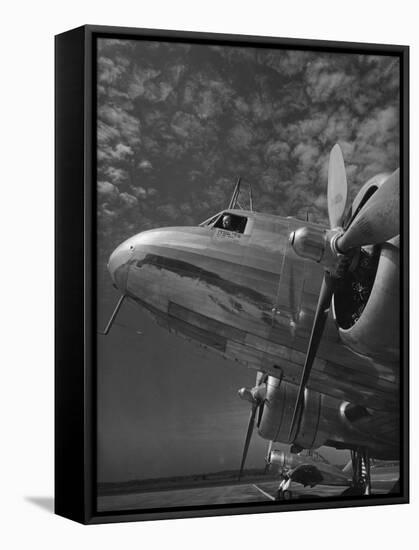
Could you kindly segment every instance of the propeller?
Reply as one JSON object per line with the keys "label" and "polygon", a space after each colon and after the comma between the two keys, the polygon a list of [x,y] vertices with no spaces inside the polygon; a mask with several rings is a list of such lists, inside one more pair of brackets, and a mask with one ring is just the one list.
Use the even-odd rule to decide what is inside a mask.
{"label": "propeller", "polygon": [[347,199],[347,183],[346,174],[342,152],[338,144],[335,144],[331,151],[330,155],[328,173],[328,185],[327,194],[328,210],[330,226],[332,228],[340,227],[342,224],[343,216],[345,211]]}
{"label": "propeller", "polygon": [[399,169],[396,169],[383,183],[362,208],[345,233],[337,239],[336,245],[339,252],[346,253],[353,248],[358,248],[364,245],[370,245],[382,243],[394,237],[400,233],[399,198]]}
{"label": "propeller", "polygon": [[[337,143],[331,150],[329,162],[327,195],[329,220],[331,229],[326,235],[326,239],[322,236],[317,241],[318,248],[323,247],[321,259],[326,266],[313,323],[289,432],[289,440],[292,441],[295,437],[296,430],[302,411],[305,390],[324,330],[332,298],[343,269],[346,269],[355,249],[365,245],[382,243],[399,234],[399,170],[395,171],[380,187],[363,206],[346,231],[341,228],[346,207],[347,195],[347,181],[342,151]],[[296,252],[301,254],[296,241],[297,231],[292,238],[292,244]],[[305,237],[305,233],[301,232],[300,236]]]}
{"label": "propeller", "polygon": [[255,419],[256,414],[258,406],[256,403],[252,407],[249,419],[248,427],[246,435],[245,443],[242,456],[238,478],[240,480],[243,472],[245,463],[247,456],[252,435],[254,429]]}
{"label": "propeller", "polygon": [[317,306],[304,365],[290,427],[289,438],[290,442],[293,438],[293,434],[302,409],[305,390],[321,339],[328,315],[331,301],[335,288],[336,281],[326,270],[323,279]]}
{"label": "propeller", "polygon": [[242,456],[238,478],[240,480],[243,472],[250,444],[254,429],[257,414],[258,414],[257,421],[257,426],[259,426],[262,419],[265,401],[265,396],[267,375],[258,372],[258,374],[255,387],[250,389],[246,388],[241,388],[238,393],[240,398],[250,402],[251,404],[251,408],[246,435]]}

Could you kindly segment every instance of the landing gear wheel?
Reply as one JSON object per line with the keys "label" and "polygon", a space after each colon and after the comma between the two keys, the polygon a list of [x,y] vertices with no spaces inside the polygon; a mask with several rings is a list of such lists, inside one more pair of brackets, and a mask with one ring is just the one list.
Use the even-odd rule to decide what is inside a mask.
{"label": "landing gear wheel", "polygon": [[292,491],[288,490],[278,489],[275,500],[278,501],[287,501],[292,499]]}

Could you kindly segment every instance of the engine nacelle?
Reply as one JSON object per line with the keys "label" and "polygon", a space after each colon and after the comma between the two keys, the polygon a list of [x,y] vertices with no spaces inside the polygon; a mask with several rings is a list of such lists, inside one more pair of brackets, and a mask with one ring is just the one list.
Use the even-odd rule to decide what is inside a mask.
{"label": "engine nacelle", "polygon": [[[399,274],[399,241],[398,237],[378,246],[363,247],[356,268],[352,271],[347,272],[333,298],[332,305],[333,315],[339,328],[339,333],[343,343],[358,353],[367,355],[378,360],[391,361],[399,361],[399,301],[400,297]],[[384,174],[373,178],[363,186],[352,204],[351,218],[355,215],[370,198],[388,176]]]}
{"label": "engine nacelle", "polygon": [[367,181],[361,188],[357,194],[354,200],[348,213],[348,221],[356,216],[361,209],[364,205],[391,174],[389,173],[382,173],[374,176]]}
{"label": "engine nacelle", "polygon": [[[281,442],[289,442],[288,437],[297,396],[298,387],[280,380],[274,377],[268,377],[266,384],[266,392],[264,410],[259,427],[259,433],[263,438]],[[324,428],[330,427],[330,419],[325,426],[325,400],[327,408],[332,405],[327,401],[332,400],[334,409],[338,414],[339,408],[339,401],[322,395],[306,388],[304,398],[304,406],[297,432],[294,436],[292,442],[303,448],[318,448],[326,442],[330,434]]]}
{"label": "engine nacelle", "polygon": [[273,450],[270,454],[269,459],[269,463],[274,466],[275,466],[280,470],[284,469],[289,470],[301,465],[307,462],[307,458],[301,456],[297,454],[293,454],[289,452],[285,452],[281,450]]}
{"label": "engine nacelle", "polygon": [[347,448],[368,447],[373,443],[376,450],[380,445],[380,441],[372,435],[365,422],[371,415],[366,409],[308,389],[304,392],[304,405],[300,419],[295,432],[289,440],[289,433],[298,390],[296,386],[269,375],[263,385],[263,413],[258,428],[259,435],[265,439],[283,443],[292,443],[295,447],[303,449],[316,449],[323,445],[333,446],[337,448]]}

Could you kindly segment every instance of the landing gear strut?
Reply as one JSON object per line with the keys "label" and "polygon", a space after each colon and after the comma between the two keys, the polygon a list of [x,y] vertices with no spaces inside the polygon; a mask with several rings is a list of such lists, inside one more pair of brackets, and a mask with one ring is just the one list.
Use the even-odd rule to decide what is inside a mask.
{"label": "landing gear strut", "polygon": [[353,470],[352,479],[352,486],[343,493],[343,495],[364,496],[371,495],[371,487],[370,464],[369,451],[366,449],[351,450],[352,470]]}
{"label": "landing gear strut", "polygon": [[283,477],[279,485],[276,495],[275,500],[280,501],[286,500],[290,500],[292,497],[292,493],[289,489],[289,487],[291,483],[291,478],[287,477]]}

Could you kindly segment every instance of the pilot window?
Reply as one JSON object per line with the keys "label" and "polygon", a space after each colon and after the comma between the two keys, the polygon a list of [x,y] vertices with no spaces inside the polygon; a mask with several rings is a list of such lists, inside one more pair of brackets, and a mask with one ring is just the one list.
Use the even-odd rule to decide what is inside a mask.
{"label": "pilot window", "polygon": [[211,219],[206,220],[199,225],[202,227],[209,226],[213,224],[218,217],[219,215],[218,213],[217,215],[210,218]]}
{"label": "pilot window", "polygon": [[244,233],[246,227],[247,221],[246,217],[233,214],[227,212],[221,216],[214,225],[214,227],[238,233]]}

